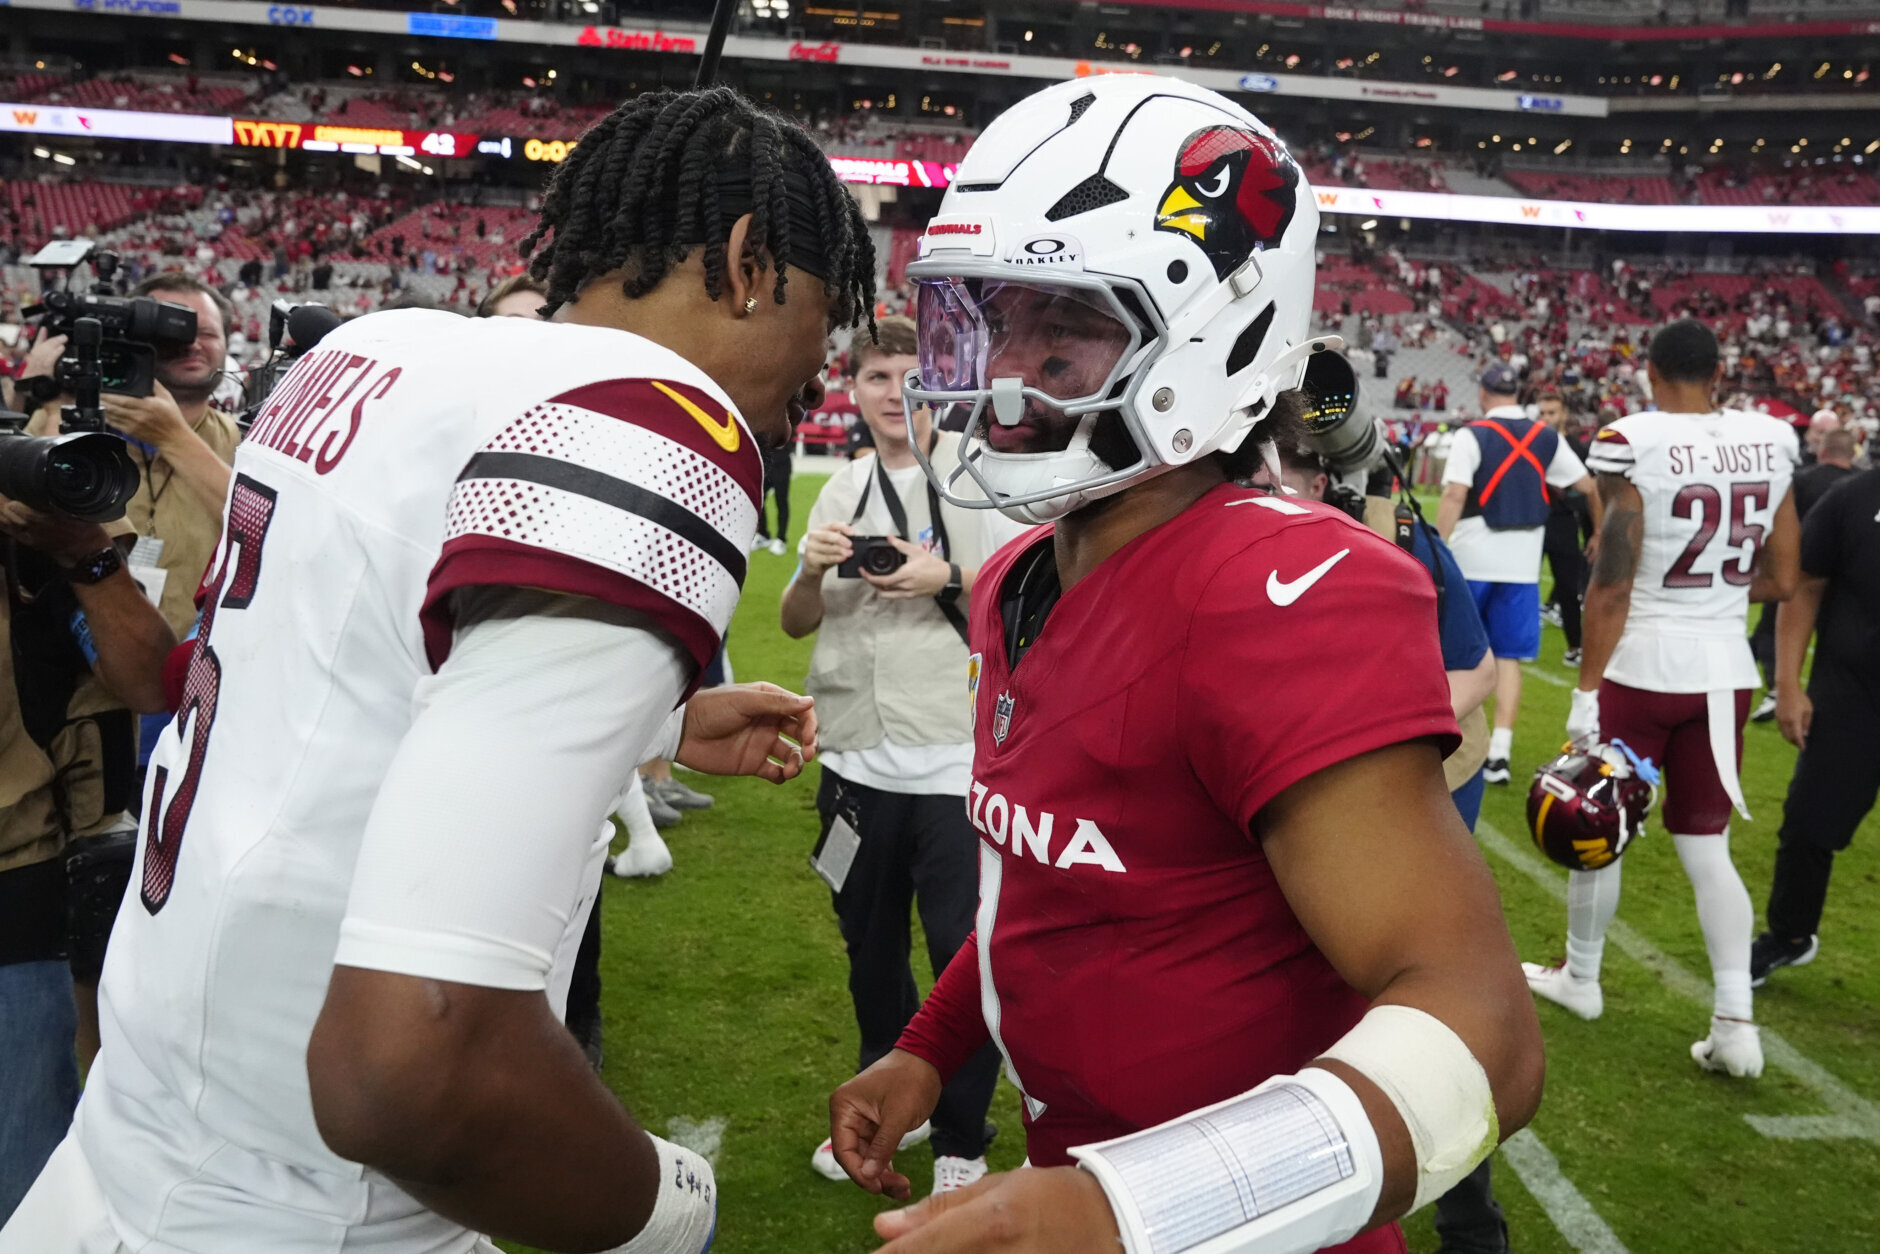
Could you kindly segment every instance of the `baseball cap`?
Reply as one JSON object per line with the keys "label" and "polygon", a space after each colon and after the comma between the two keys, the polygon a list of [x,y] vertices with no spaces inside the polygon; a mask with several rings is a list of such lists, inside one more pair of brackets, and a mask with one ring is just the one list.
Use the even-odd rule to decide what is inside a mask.
{"label": "baseball cap", "polygon": [[1497,395],[1515,395],[1519,387],[1519,378],[1513,368],[1504,363],[1497,363],[1486,369],[1479,377],[1479,384],[1482,390]]}

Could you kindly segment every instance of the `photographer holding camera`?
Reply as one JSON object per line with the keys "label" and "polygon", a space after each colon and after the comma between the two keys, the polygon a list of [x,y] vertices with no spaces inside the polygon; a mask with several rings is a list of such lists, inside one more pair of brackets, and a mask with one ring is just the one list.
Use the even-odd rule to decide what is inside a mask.
{"label": "photographer holding camera", "polygon": [[[124,391],[103,390],[98,398],[105,422],[122,437],[139,482],[124,507],[122,527],[133,542],[124,555],[136,583],[144,589],[177,639],[185,638],[196,620],[195,594],[219,539],[234,453],[240,434],[234,418],[210,405],[223,377],[227,354],[226,328],[234,308],[218,290],[183,273],[153,275],[134,287],[130,296],[163,303],[172,317],[146,351],[155,350],[146,396],[134,382]],[[72,841],[73,873],[93,885],[92,892],[110,905],[90,926],[96,936],[74,952],[73,977],[79,988],[79,1056],[86,1066],[97,1050],[96,990],[105,943],[133,856],[134,811],[140,790],[139,768],[167,716],[160,702],[141,709],[149,715],[140,740],[135,720],[124,707],[138,703],[84,692],[70,715],[95,727],[98,746],[57,765],[65,795],[77,809],[66,811],[63,824]],[[16,387],[23,408],[37,400],[28,432],[46,437],[60,430],[62,404],[73,400],[56,389],[71,385],[68,336],[41,331]],[[97,813],[84,799],[100,796],[126,799]],[[191,330],[176,306],[189,310],[195,327]],[[135,330],[123,337],[140,344]]]}
{"label": "photographer holding camera", "polygon": [[[821,838],[811,861],[830,887],[850,963],[849,985],[860,1033],[859,1071],[888,1053],[920,1004],[910,964],[910,903],[917,902],[936,978],[971,932],[978,893],[978,841],[964,809],[972,757],[965,616],[978,566],[1019,528],[993,511],[961,509],[939,501],[916,460],[909,439],[919,440],[937,466],[951,468],[959,457],[960,437],[936,432],[927,409],[905,412],[901,380],[916,364],[915,326],[910,318],[880,318],[873,344],[858,335],[854,345],[855,399],[878,453],[848,462],[827,481],[812,507],[797,572],[781,600],[782,629],[795,638],[819,632],[807,684],[822,718]],[[946,1085],[932,1120],[936,1193],[963,1187],[985,1174],[985,1118],[997,1077],[998,1053],[987,1046]],[[845,1177],[826,1140],[812,1158],[812,1167],[832,1180]]]}
{"label": "photographer holding camera", "polygon": [[122,828],[133,784],[131,711],[162,710],[161,667],[176,638],[130,576],[105,527],[38,512],[17,501],[0,499],[0,559],[6,567],[6,597],[0,601],[0,1061],[0,1225],[5,1222],[65,1132],[78,1096],[72,966],[101,961],[105,907],[114,912],[116,901],[100,901],[87,867],[74,867],[68,888],[67,847],[73,840]]}

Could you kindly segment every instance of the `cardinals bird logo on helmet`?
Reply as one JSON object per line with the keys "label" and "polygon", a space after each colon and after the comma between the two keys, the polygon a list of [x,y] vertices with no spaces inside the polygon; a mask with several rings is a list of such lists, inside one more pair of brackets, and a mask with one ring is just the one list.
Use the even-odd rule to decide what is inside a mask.
{"label": "cardinals bird logo on helmet", "polygon": [[1527,804],[1528,823],[1536,846],[1555,863],[1571,870],[1597,870],[1617,860],[1641,831],[1654,802],[1659,774],[1649,759],[1641,759],[1621,740],[1602,745],[1585,739],[1567,747],[1559,756],[1537,770]]}
{"label": "cardinals bird logo on helmet", "polygon": [[1176,178],[1163,195],[1156,217],[1156,230],[1185,233],[1194,238],[1213,265],[1217,278],[1224,278],[1238,268],[1256,248],[1282,239],[1295,214],[1301,172],[1291,158],[1270,138],[1240,127],[1214,126],[1195,131],[1182,145],[1176,164]]}

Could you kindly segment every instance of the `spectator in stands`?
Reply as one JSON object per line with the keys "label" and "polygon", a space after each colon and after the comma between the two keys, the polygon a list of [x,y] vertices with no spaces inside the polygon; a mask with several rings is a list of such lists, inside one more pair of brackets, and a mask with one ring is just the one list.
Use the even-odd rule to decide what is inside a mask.
{"label": "spectator in stands", "polygon": [[[1752,943],[1751,984],[1760,985],[1774,968],[1807,964],[1817,953],[1820,922],[1836,852],[1846,848],[1880,792],[1880,680],[1880,469],[1850,475],[1817,502],[1802,528],[1800,585],[1778,613],[1777,656],[1778,722],[1784,737],[1801,749],[1786,799],[1767,913],[1767,930]],[[1809,642],[1820,628],[1807,690],[1802,689],[1801,672]]]}
{"label": "spectator in stands", "polygon": [[526,272],[509,277],[497,285],[478,305],[475,312],[478,318],[507,317],[540,318],[540,310],[546,299],[546,289]]}
{"label": "spectator in stands", "polygon": [[1572,488],[1590,500],[1593,519],[1600,517],[1597,487],[1573,449],[1548,426],[1528,418],[1517,400],[1519,377],[1508,365],[1498,363],[1481,374],[1479,400],[1485,416],[1456,432],[1445,468],[1437,526],[1468,581],[1497,659],[1496,707],[1484,777],[1490,784],[1510,781],[1509,758],[1521,691],[1521,664],[1538,658],[1540,641],[1539,571],[1549,510],[1549,488]]}
{"label": "spectator in stands", "polygon": [[[793,639],[818,633],[806,689],[817,701],[823,769],[817,801],[823,829],[813,862],[830,887],[850,966],[849,986],[860,1033],[859,1073],[887,1054],[921,1005],[909,961],[910,900],[918,905],[933,973],[938,977],[972,930],[977,896],[979,843],[964,806],[973,754],[968,693],[958,679],[967,672],[966,617],[979,565],[1017,529],[994,511],[962,509],[940,500],[918,464],[911,441],[919,440],[939,473],[958,465],[961,436],[936,431],[924,406],[907,415],[897,380],[917,364],[912,322],[884,318],[876,344],[859,337],[853,344],[862,420],[872,432],[877,455],[850,461],[829,478],[812,507],[796,573],[782,597],[781,626]],[[988,1044],[946,1084],[932,1121],[936,1193],[963,1187],[986,1173],[984,1121],[998,1073],[998,1051]],[[861,536],[881,537],[902,563],[888,574],[845,575],[838,567],[855,556]],[[814,1169],[831,1180],[845,1178],[826,1139],[811,1158]]]}

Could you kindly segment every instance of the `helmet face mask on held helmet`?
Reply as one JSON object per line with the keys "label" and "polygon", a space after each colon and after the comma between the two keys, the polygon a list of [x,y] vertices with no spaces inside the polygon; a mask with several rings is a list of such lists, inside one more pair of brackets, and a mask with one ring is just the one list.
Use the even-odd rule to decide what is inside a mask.
{"label": "helmet face mask on held helmet", "polygon": [[[1257,119],[1224,97],[1168,76],[1130,75],[1058,84],[1020,103],[987,128],[961,166],[906,275],[916,284],[921,366],[906,379],[907,402],[934,404],[949,428],[964,420],[967,441],[959,467],[936,486],[958,505],[999,508],[1027,522],[1045,522],[1181,464],[1237,448],[1280,390],[1296,386],[1310,352],[1339,345],[1337,337],[1309,337],[1318,214],[1311,190],[1281,143]],[[1100,421],[1118,424],[1102,433],[1109,462],[1089,448]],[[1136,446],[1134,459],[1118,454],[1123,431]]]}
{"label": "helmet face mask on held helmet", "polygon": [[1553,862],[1570,870],[1594,871],[1615,862],[1640,833],[1655,801],[1658,774],[1649,759],[1641,759],[1620,740],[1605,745],[1587,739],[1567,746],[1560,755],[1537,770],[1527,803],[1528,824],[1536,846]]}

